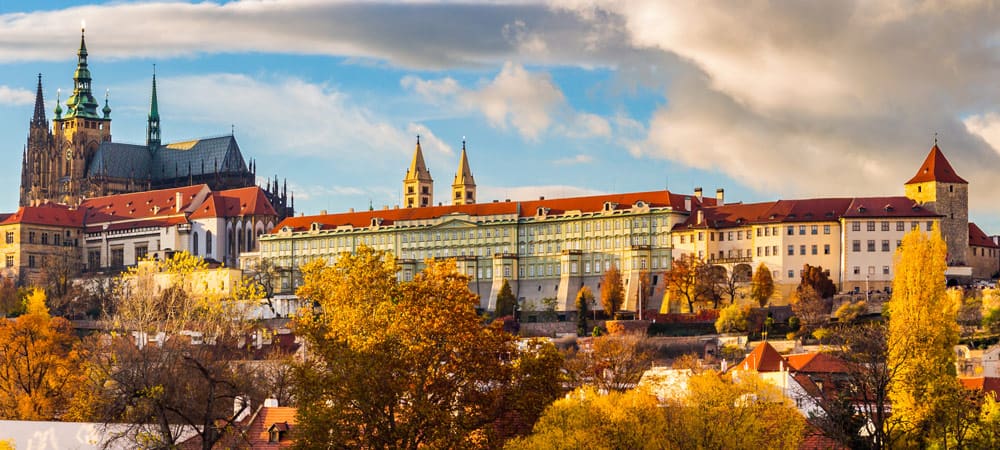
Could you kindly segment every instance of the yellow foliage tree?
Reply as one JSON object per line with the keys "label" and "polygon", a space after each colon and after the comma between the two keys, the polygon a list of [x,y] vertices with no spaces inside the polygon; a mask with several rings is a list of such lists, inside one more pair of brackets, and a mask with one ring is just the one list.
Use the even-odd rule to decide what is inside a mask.
{"label": "yellow foliage tree", "polygon": [[[515,346],[513,337],[500,329],[500,324],[486,325],[475,309],[479,298],[468,290],[468,277],[458,272],[454,262],[428,261],[426,268],[409,282],[399,282],[394,258],[363,246],[354,254],[343,254],[332,268],[317,260],[302,267],[304,282],[297,295],[319,304],[318,310],[301,313],[295,323],[296,333],[305,339],[309,357],[294,371],[294,388],[298,404],[297,444],[303,448],[447,448],[488,446],[505,411],[517,407],[522,414],[540,414],[541,406],[528,407],[527,402],[552,402],[559,394],[558,358],[553,363],[553,349],[534,354],[535,362],[528,364]],[[522,373],[526,367],[545,367],[546,381],[535,379],[540,373]],[[547,395],[531,397],[514,392],[518,385]],[[532,425],[536,417],[527,417]]]}
{"label": "yellow foliage tree", "polygon": [[935,228],[929,235],[916,230],[907,234],[896,254],[892,297],[886,306],[889,312],[888,363],[899,368],[889,386],[894,420],[898,420],[903,430],[923,445],[933,438],[937,427],[936,420],[945,415],[947,393],[952,392],[956,384],[953,346],[958,343],[959,333],[956,317],[958,306],[955,300],[946,295],[945,271],[947,249],[939,231]]}
{"label": "yellow foliage tree", "polygon": [[25,314],[12,321],[0,320],[0,419],[27,420],[45,420],[74,419],[68,412],[70,403],[80,381],[79,358],[75,345],[77,341],[72,332],[72,327],[66,319],[50,317],[44,291],[36,288],[27,297]]}
{"label": "yellow foliage tree", "polygon": [[661,442],[662,436],[671,432],[659,407],[655,396],[640,390],[602,394],[592,387],[582,387],[552,404],[536,425],[533,435],[509,442],[506,449],[517,450],[580,449],[586,448],[601,449],[659,449],[664,448]]}

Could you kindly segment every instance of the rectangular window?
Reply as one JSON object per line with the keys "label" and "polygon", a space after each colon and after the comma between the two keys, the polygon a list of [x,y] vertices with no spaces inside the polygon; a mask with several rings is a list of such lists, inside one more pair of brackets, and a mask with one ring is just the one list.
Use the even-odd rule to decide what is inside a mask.
{"label": "rectangular window", "polygon": [[765,246],[764,248],[764,252],[765,256],[771,256],[770,246]]}
{"label": "rectangular window", "polygon": [[765,236],[769,236],[771,235],[770,228],[771,227],[764,227],[764,234]]}
{"label": "rectangular window", "polygon": [[759,245],[756,249],[757,253],[757,257],[761,257],[763,255],[763,251],[761,246],[760,248]]}
{"label": "rectangular window", "polygon": [[901,247],[902,243],[901,239],[896,241],[896,246],[897,248]]}
{"label": "rectangular window", "polygon": [[14,232],[12,231],[7,231],[5,234],[5,243],[10,244],[14,243]]}
{"label": "rectangular window", "polygon": [[730,241],[732,241],[734,240],[733,236],[733,232],[731,230],[729,233],[728,231],[728,235],[727,239]]}
{"label": "rectangular window", "polygon": [[872,232],[876,230],[875,221],[867,221],[867,231]]}
{"label": "rectangular window", "polygon": [[46,245],[48,244],[48,240],[49,234],[45,232],[44,231],[41,235],[41,244]]}
{"label": "rectangular window", "polygon": [[860,266],[853,266],[853,274],[856,275],[860,275]]}
{"label": "rectangular window", "polygon": [[882,221],[881,224],[881,231],[889,231],[890,229],[890,225],[888,221]]}
{"label": "rectangular window", "polygon": [[855,252],[860,252],[861,247],[860,240],[853,240],[852,243],[852,251]]}
{"label": "rectangular window", "polygon": [[6,267],[11,268],[9,267],[14,267],[14,256],[12,255],[6,255],[5,259]]}
{"label": "rectangular window", "polygon": [[823,233],[824,235],[828,235],[831,234],[831,226],[829,225],[824,225],[823,228]]}
{"label": "rectangular window", "polygon": [[860,222],[854,221],[856,222],[852,222],[852,231],[858,232],[861,230],[861,226]]}
{"label": "rectangular window", "polygon": [[897,221],[896,224],[896,231],[905,231],[905,223],[902,221]]}
{"label": "rectangular window", "polygon": [[787,274],[789,279],[793,279],[795,276],[794,270],[788,270]]}
{"label": "rectangular window", "polygon": [[890,267],[888,266],[883,266],[882,271],[883,275],[889,275],[890,273]]}
{"label": "rectangular window", "polygon": [[794,235],[794,226],[790,225],[787,228],[787,235]]}
{"label": "rectangular window", "polygon": [[762,235],[762,228],[757,228],[756,231],[756,235],[757,237],[761,237]]}
{"label": "rectangular window", "polygon": [[867,250],[868,252],[872,252],[876,251],[876,247],[875,240],[868,240],[867,243]]}
{"label": "rectangular window", "polygon": [[919,228],[919,222],[915,221],[912,221],[911,224],[911,228],[910,226],[911,231],[920,229]]}
{"label": "rectangular window", "polygon": [[724,232],[719,232],[719,240],[720,242],[725,241],[725,236],[726,236]]}
{"label": "rectangular window", "polygon": [[806,245],[800,245],[800,255],[805,255],[806,253]]}
{"label": "rectangular window", "polygon": [[704,232],[698,232],[698,241],[703,241],[704,239]]}
{"label": "rectangular window", "polygon": [[33,231],[29,232],[29,236],[28,243],[34,243],[35,241],[35,233],[36,232]]}
{"label": "rectangular window", "polygon": [[812,225],[810,229],[810,234],[813,235],[817,235],[818,233],[818,225]]}
{"label": "rectangular window", "polygon": [[100,259],[101,255],[99,250],[89,250],[88,253],[88,268],[92,270],[100,267]]}
{"label": "rectangular window", "polygon": [[824,255],[829,255],[830,253],[830,245],[828,244],[824,244]]}
{"label": "rectangular window", "polygon": [[141,259],[145,258],[148,252],[148,246],[146,245],[136,245],[135,248],[135,257],[136,261],[143,260]]}
{"label": "rectangular window", "polygon": [[933,221],[927,221],[926,224],[926,231],[930,232],[933,228]]}
{"label": "rectangular window", "polygon": [[111,259],[111,267],[120,267],[124,266],[124,252],[122,246],[117,248],[112,248],[110,253]]}
{"label": "rectangular window", "polygon": [[799,228],[799,235],[805,235],[806,233],[806,226],[804,225],[800,225]]}
{"label": "rectangular window", "polygon": [[778,246],[776,245],[772,247],[772,253],[774,256],[778,256],[779,254],[778,250]]}
{"label": "rectangular window", "polygon": [[881,248],[883,252],[889,252],[890,250],[890,241],[888,240],[882,240],[881,243]]}
{"label": "rectangular window", "polygon": [[793,256],[794,254],[794,245],[788,245],[788,254],[789,256]]}
{"label": "rectangular window", "polygon": [[36,259],[35,255],[29,255],[28,260],[28,267],[31,268],[35,268],[36,266]]}
{"label": "rectangular window", "polygon": [[818,245],[812,245],[811,248],[811,254],[813,255],[817,255],[818,253]]}

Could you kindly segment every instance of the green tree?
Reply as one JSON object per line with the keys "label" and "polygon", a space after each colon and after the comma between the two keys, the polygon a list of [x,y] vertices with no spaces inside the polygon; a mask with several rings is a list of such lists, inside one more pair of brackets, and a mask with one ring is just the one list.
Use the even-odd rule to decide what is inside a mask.
{"label": "green tree", "polygon": [[577,310],[577,326],[578,336],[586,336],[589,332],[587,316],[589,311],[590,306],[594,301],[594,297],[591,289],[587,286],[582,286],[578,292],[576,297],[576,301],[575,305]]}
{"label": "green tree", "polygon": [[716,330],[720,333],[743,332],[747,331],[749,320],[749,308],[733,303],[724,308],[720,311],[719,316],[715,323]]}
{"label": "green tree", "polygon": [[886,306],[889,315],[888,364],[900,367],[890,385],[890,395],[893,413],[910,437],[922,448],[942,438],[939,419],[948,412],[948,393],[953,391],[956,384],[953,346],[958,343],[959,333],[956,317],[958,305],[945,294],[946,245],[936,227],[929,235],[914,230],[904,237],[902,246],[897,250],[895,275],[892,296]]}
{"label": "green tree", "polygon": [[751,291],[750,295],[762,308],[766,306],[774,292],[775,288],[771,272],[769,268],[762,262],[758,266],[753,276],[751,284]]}
{"label": "green tree", "polygon": [[615,313],[619,310],[624,300],[624,288],[621,274],[616,265],[612,264],[609,269],[605,272],[601,283],[600,290],[601,296],[600,301],[604,310],[612,320],[615,316]]}
{"label": "green tree", "polygon": [[800,279],[800,283],[796,290],[800,291],[810,286],[821,299],[828,299],[833,297],[837,293],[836,285],[830,280],[828,271],[826,271],[820,266],[813,266],[804,264]]}
{"label": "green tree", "polygon": [[297,294],[318,304],[317,312],[296,317],[294,328],[310,350],[306,359],[295,367],[293,388],[299,409],[296,445],[300,448],[449,448],[497,445],[497,425],[514,410],[539,412],[555,395],[526,396],[514,390],[519,387],[537,392],[558,392],[561,382],[547,355],[542,372],[530,372],[534,356],[516,348],[514,337],[502,331],[498,322],[486,326],[476,312],[478,298],[468,290],[468,278],[457,271],[454,261],[429,261],[427,267],[410,281],[399,281],[393,257],[363,246],[354,254],[343,254],[332,267],[319,260],[303,266],[304,283]]}
{"label": "green tree", "polygon": [[515,312],[516,299],[507,279],[505,278],[496,299],[494,317],[512,316]]}

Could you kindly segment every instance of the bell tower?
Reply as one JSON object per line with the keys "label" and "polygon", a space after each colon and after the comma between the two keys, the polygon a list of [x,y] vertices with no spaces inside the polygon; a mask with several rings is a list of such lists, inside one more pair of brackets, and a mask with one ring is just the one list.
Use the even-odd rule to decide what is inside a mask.
{"label": "bell tower", "polygon": [[452,205],[474,204],[476,201],[476,185],[468,162],[465,139],[463,139],[462,150],[458,167],[452,187]]}
{"label": "bell tower", "polygon": [[967,256],[969,245],[968,206],[968,182],[959,176],[952,167],[938,146],[936,138],[934,145],[915,175],[904,186],[905,195],[919,204],[940,214],[941,232],[947,246],[948,255],[947,262],[949,266],[963,266],[968,264]]}
{"label": "bell tower", "polygon": [[416,145],[410,168],[409,168],[403,181],[404,197],[404,206],[407,208],[433,206],[433,181],[424,161],[418,135]]}

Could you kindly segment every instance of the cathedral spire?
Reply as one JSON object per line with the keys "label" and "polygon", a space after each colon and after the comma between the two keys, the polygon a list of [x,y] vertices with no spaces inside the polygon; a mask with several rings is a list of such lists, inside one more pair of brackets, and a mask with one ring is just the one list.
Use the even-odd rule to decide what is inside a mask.
{"label": "cathedral spire", "polygon": [[80,48],[78,52],[78,65],[74,75],[74,92],[67,101],[67,118],[78,117],[90,118],[94,119],[99,118],[97,111],[98,104],[91,91],[91,75],[89,70],[87,61],[88,53],[86,48],[84,31],[82,28],[81,33],[81,41]]}
{"label": "cathedral spire", "polygon": [[152,89],[151,96],[150,111],[147,122],[147,146],[150,152],[155,152],[160,146],[161,141],[160,118],[158,112],[158,106],[156,85],[155,64],[152,80]]}
{"label": "cathedral spire", "polygon": [[471,204],[475,203],[476,189],[476,185],[468,162],[465,139],[463,138],[462,150],[458,167],[452,187],[452,201],[454,205]]}
{"label": "cathedral spire", "polygon": [[38,80],[36,96],[34,108],[34,114],[31,123],[31,127],[41,127],[48,128],[48,123],[45,114],[42,86],[42,74],[38,73]]}

